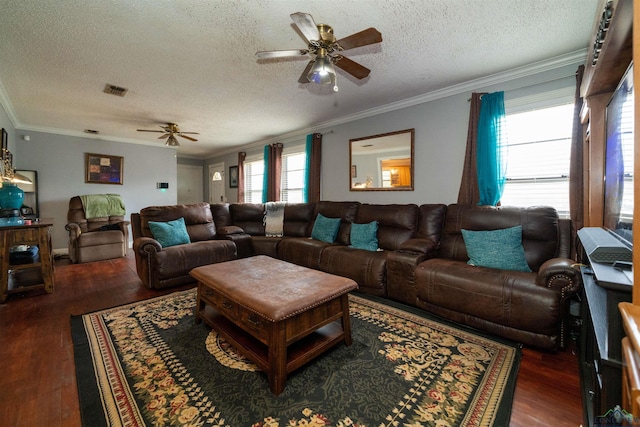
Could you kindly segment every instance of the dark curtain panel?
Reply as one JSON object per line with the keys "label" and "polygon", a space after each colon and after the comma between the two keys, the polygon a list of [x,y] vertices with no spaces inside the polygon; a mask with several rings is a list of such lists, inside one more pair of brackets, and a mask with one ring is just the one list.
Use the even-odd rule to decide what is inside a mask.
{"label": "dark curtain panel", "polygon": [[267,201],[279,201],[280,199],[281,182],[282,160],[283,143],[276,143],[268,146],[268,170],[266,171],[267,175]]}
{"label": "dark curtain panel", "polygon": [[479,193],[476,162],[477,140],[477,132],[480,113],[481,98],[484,93],[472,93],[470,101],[470,112],[468,130],[466,151],[460,188],[458,198],[458,203],[463,204],[476,204],[480,201]]}
{"label": "dark curtain panel", "polygon": [[239,152],[238,155],[238,203],[244,203],[245,188],[244,171],[244,163],[246,156],[246,152]]}
{"label": "dark curtain panel", "polygon": [[321,179],[321,162],[322,140],[322,134],[318,133],[311,134],[310,146],[308,138],[307,143],[307,156],[308,178],[306,191],[307,195],[307,199],[306,201],[311,203],[320,201]]}
{"label": "dark curtain panel", "polygon": [[572,228],[572,241],[575,241],[577,230],[581,229],[584,225],[584,146],[583,127],[580,116],[583,104],[583,100],[580,95],[580,91],[584,70],[584,65],[581,65],[576,72],[576,84],[574,104],[573,125],[570,167],[570,181],[569,185],[570,213]]}

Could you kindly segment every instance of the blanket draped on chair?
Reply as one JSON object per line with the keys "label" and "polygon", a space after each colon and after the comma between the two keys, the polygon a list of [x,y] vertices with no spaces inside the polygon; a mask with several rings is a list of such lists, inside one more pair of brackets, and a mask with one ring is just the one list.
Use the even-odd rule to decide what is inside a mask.
{"label": "blanket draped on chair", "polygon": [[82,195],[80,196],[85,213],[85,217],[88,219],[102,217],[108,217],[114,215],[125,215],[126,211],[124,203],[120,195],[116,194],[95,194],[91,195]]}
{"label": "blanket draped on chair", "polygon": [[265,215],[264,219],[265,231],[265,236],[270,237],[282,237],[283,235],[284,209],[287,202],[267,202],[265,205]]}

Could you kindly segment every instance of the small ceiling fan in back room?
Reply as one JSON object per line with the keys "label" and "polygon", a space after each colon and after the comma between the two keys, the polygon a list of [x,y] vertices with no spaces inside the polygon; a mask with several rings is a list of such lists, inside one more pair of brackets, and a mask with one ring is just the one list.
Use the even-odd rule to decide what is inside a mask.
{"label": "small ceiling fan in back room", "polygon": [[381,33],[374,28],[369,28],[338,40],[334,36],[332,27],[325,24],[316,24],[312,16],[306,13],[298,12],[290,15],[294,23],[307,40],[308,44],[307,49],[260,51],[255,54],[260,59],[267,59],[287,57],[308,56],[312,58],[297,82],[302,83],[333,84],[333,90],[337,92],[338,90],[334,65],[358,79],[363,79],[369,75],[369,69],[344,56],[339,52],[359,47],[382,42]]}
{"label": "small ceiling fan in back room", "polygon": [[195,134],[193,135],[198,135],[198,132],[181,132],[177,124],[168,122],[166,126],[160,126],[160,128],[165,130],[157,130],[137,129],[137,131],[142,132],[147,132],[164,133],[157,139],[166,139],[165,145],[170,146],[180,146],[179,142],[175,137],[175,135],[179,136],[188,140],[196,142],[198,140],[194,138],[186,135]]}

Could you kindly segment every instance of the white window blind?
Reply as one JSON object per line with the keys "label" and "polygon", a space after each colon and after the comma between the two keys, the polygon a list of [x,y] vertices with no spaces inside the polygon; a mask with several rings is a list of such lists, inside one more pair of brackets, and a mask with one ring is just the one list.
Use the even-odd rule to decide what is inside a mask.
{"label": "white window blind", "polygon": [[304,202],[305,175],[306,163],[306,154],[304,150],[304,146],[293,148],[291,151],[284,150],[282,157],[281,188],[280,200],[291,203],[299,203]]}
{"label": "white window blind", "polygon": [[262,202],[264,167],[264,161],[261,159],[255,159],[257,160],[245,161],[244,166],[245,192],[245,202],[248,203],[263,203]]}
{"label": "white window blind", "polygon": [[573,116],[573,103],[510,114],[506,116],[508,134],[506,183],[501,201],[501,205],[522,206],[546,205],[555,207],[561,217],[569,217],[569,182],[570,156]]}

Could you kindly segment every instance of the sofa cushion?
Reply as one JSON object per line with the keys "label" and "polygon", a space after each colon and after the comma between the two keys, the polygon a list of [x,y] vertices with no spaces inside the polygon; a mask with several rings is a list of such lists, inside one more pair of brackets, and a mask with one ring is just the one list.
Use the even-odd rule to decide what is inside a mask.
{"label": "sofa cushion", "polygon": [[377,236],[378,224],[376,220],[366,224],[353,223],[351,226],[350,239],[351,243],[348,247],[352,248],[361,249],[371,251],[378,251],[378,241]]}
{"label": "sofa cushion", "polygon": [[216,231],[209,203],[203,202],[192,204],[164,206],[153,206],[144,208],[140,212],[140,223],[142,235],[146,237],[153,237],[148,224],[150,221],[161,222],[171,221],[183,217],[191,242],[211,240],[216,238]]}
{"label": "sofa cushion", "polygon": [[474,231],[462,229],[461,231],[469,258],[468,264],[477,266],[502,269],[507,270],[530,272],[531,270],[527,263],[522,242],[522,226],[516,226],[508,228],[495,230],[478,231]]}
{"label": "sofa cushion", "polygon": [[328,218],[319,213],[318,213],[310,236],[314,239],[329,243],[333,243],[336,239],[341,222],[340,218]]}
{"label": "sofa cushion", "polygon": [[443,233],[440,248],[439,257],[457,260],[466,262],[469,258],[460,229],[480,231],[481,230],[495,230],[522,225],[522,241],[528,265],[533,271],[537,271],[544,262],[557,256],[559,249],[558,243],[560,239],[558,214],[554,208],[542,206],[526,207],[501,206],[497,207],[466,204],[452,204],[447,207]]}
{"label": "sofa cushion", "polygon": [[372,252],[359,249],[355,249],[340,245],[327,246],[321,253],[319,269],[328,273],[350,278],[358,283],[358,292],[385,297],[387,296],[386,281],[387,251],[380,251]]}
{"label": "sofa cushion", "polygon": [[468,325],[470,319],[477,318],[508,327],[551,336],[558,334],[558,324],[562,315],[562,297],[560,292],[535,284],[536,273],[479,268],[469,265],[465,261],[437,258],[424,261],[416,267],[417,303],[418,307],[427,308],[423,303],[431,307],[439,307],[459,313]]}
{"label": "sofa cushion", "polygon": [[284,237],[277,246],[278,258],[285,261],[306,267],[318,270],[320,269],[320,260],[322,252],[332,244],[306,237]]}
{"label": "sofa cushion", "polygon": [[265,208],[264,204],[240,203],[238,204],[232,204],[229,208],[232,221],[232,224],[240,227],[248,234],[255,236],[265,236],[265,231],[264,218]]}
{"label": "sofa cushion", "polygon": [[167,247],[190,243],[191,243],[189,236],[186,229],[184,218],[182,217],[172,221],[162,222],[149,221],[148,225],[154,237],[163,247]]}
{"label": "sofa cushion", "polygon": [[373,221],[377,221],[378,225],[377,235],[379,248],[391,251],[398,250],[403,243],[415,236],[417,229],[419,210],[418,206],[414,204],[361,204],[358,208],[356,219],[353,223],[369,223]]}
{"label": "sofa cushion", "polygon": [[[320,201],[315,204],[315,213],[314,217],[319,213],[328,218],[341,218],[341,222],[336,241],[336,243],[343,245],[349,245],[349,236],[350,224],[354,222],[366,223],[372,220],[368,220],[356,221],[356,217],[360,203],[358,202],[343,201],[339,202],[331,201]],[[313,227],[312,223],[309,228],[309,235]]]}

